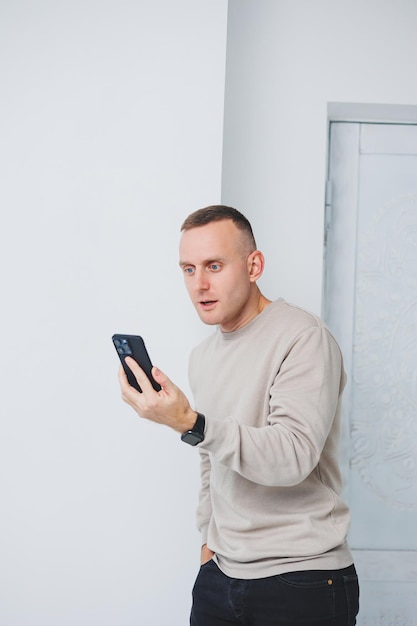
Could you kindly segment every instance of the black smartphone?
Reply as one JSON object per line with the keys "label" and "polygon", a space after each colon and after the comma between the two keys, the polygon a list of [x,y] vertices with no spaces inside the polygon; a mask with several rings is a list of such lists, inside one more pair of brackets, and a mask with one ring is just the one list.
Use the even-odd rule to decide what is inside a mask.
{"label": "black smartphone", "polygon": [[145,346],[144,340],[141,336],[135,335],[115,334],[112,338],[113,343],[118,354],[122,365],[127,377],[129,384],[142,393],[142,391],[133,373],[125,362],[125,358],[128,356],[132,357],[140,366],[144,370],[150,381],[154,389],[157,391],[161,390],[161,386],[155,381],[151,374],[152,364]]}

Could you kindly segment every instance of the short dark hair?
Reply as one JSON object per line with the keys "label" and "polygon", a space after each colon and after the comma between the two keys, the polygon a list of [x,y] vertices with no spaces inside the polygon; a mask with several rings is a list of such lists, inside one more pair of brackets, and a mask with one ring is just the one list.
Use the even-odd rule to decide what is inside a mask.
{"label": "short dark hair", "polygon": [[190,214],[184,221],[180,230],[185,231],[196,227],[203,226],[212,222],[227,220],[232,220],[236,227],[244,233],[248,244],[252,249],[252,251],[257,249],[256,243],[251,224],[247,218],[240,212],[234,208],[223,205],[214,205],[199,209]]}

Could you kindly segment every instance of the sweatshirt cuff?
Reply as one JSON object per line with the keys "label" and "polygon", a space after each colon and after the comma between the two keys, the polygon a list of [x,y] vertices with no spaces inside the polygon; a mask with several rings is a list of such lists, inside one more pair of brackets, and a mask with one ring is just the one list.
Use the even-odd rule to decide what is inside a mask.
{"label": "sweatshirt cuff", "polygon": [[234,440],[235,442],[239,426],[238,424],[234,419],[230,418],[220,419],[206,418],[204,440],[197,446],[200,448],[211,452],[215,454],[221,450],[225,445],[228,446]]}

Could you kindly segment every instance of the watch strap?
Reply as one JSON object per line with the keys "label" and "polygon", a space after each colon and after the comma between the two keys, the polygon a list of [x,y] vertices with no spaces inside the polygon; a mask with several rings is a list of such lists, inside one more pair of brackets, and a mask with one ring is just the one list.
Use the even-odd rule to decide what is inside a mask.
{"label": "watch strap", "polygon": [[194,446],[200,443],[204,440],[205,421],[205,417],[202,413],[197,413],[197,418],[193,428],[187,431],[181,435],[181,440],[189,444],[190,445]]}

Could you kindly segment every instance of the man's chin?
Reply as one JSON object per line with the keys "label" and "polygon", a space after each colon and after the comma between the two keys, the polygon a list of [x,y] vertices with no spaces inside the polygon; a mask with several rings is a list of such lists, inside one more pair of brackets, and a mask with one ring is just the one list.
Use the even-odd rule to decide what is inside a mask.
{"label": "man's chin", "polygon": [[206,310],[202,309],[200,305],[197,305],[196,308],[197,313],[200,319],[204,324],[209,325],[217,325],[219,322],[218,317],[215,315],[213,310]]}

